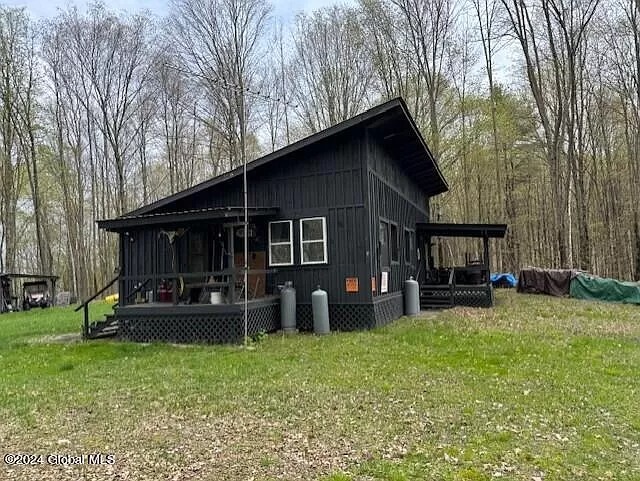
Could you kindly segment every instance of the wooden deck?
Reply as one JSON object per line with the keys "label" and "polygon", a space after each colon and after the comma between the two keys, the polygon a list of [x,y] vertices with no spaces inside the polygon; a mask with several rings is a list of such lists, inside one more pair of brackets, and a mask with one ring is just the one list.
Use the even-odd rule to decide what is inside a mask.
{"label": "wooden deck", "polygon": [[[115,317],[118,322],[118,336],[122,339],[137,342],[217,343],[239,342],[243,339],[245,332],[243,303],[227,304],[190,304],[148,303],[131,305],[115,308]],[[247,316],[248,320],[247,331],[248,337],[262,332],[273,332],[280,328],[280,301],[277,295],[249,301]]]}
{"label": "wooden deck", "polygon": [[[182,304],[176,304],[165,302],[154,302],[150,303],[131,304],[124,306],[120,306],[115,308],[116,315],[123,315],[132,314],[137,316],[142,315],[152,315],[156,314],[167,315],[198,314],[203,314],[212,313],[216,314],[225,313],[242,313],[244,308],[242,302],[230,304],[224,303],[214,304],[204,303]],[[273,295],[247,301],[249,309],[253,309],[279,302],[279,296]]]}

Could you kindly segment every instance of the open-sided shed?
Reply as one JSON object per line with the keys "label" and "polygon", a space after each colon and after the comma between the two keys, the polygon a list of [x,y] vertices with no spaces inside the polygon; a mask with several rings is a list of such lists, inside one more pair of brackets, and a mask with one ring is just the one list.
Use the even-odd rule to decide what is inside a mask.
{"label": "open-sided shed", "polygon": [[11,311],[15,311],[36,306],[41,307],[46,307],[54,305],[56,284],[58,276],[26,273],[0,273],[0,313]]}

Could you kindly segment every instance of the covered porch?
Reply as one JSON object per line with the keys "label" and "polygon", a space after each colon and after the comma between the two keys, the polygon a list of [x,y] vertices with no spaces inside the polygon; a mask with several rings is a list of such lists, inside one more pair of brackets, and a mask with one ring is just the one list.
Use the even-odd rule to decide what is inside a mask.
{"label": "covered porch", "polygon": [[[100,227],[119,234],[120,252],[118,283],[119,300],[113,314],[118,325],[118,336],[133,341],[207,342],[233,342],[244,336],[244,308],[245,292],[247,299],[248,334],[276,330],[279,324],[279,298],[274,269],[268,269],[268,246],[269,222],[277,215],[277,208],[248,208],[248,227],[245,231],[243,207],[225,207],[123,217],[99,222]],[[248,239],[248,282],[244,282],[244,235]]]}
{"label": "covered porch", "polygon": [[[416,232],[421,259],[417,279],[420,284],[420,300],[422,308],[437,308],[457,306],[491,307],[494,301],[493,290],[490,280],[490,260],[489,238],[504,238],[507,228],[506,224],[464,224],[442,223],[417,223]],[[454,265],[454,254],[447,255],[442,242],[433,242],[438,238],[468,238],[482,241],[481,256],[478,250],[472,253],[465,252],[464,261],[458,265]]]}

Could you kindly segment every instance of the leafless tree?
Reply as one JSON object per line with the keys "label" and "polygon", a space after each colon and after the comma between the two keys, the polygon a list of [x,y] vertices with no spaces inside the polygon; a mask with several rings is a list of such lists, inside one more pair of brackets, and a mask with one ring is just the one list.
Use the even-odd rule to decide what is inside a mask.
{"label": "leafless tree", "polygon": [[391,0],[400,13],[403,20],[403,26],[409,35],[412,57],[417,66],[417,71],[425,85],[428,104],[428,139],[430,147],[435,157],[439,159],[441,152],[441,124],[439,104],[442,100],[442,95],[446,85],[445,76],[445,71],[447,64],[446,54],[456,27],[457,15],[455,9],[456,5],[453,0]]}
{"label": "leafless tree", "polygon": [[368,105],[368,97],[373,75],[373,67],[365,43],[365,34],[359,21],[356,9],[336,6],[316,11],[312,15],[300,14],[296,19],[296,27],[294,35],[295,53],[292,59],[291,80],[295,102],[298,106],[299,114],[302,122],[308,131],[314,132],[356,115]]}
{"label": "leafless tree", "polygon": [[246,92],[258,85],[260,42],[264,35],[270,8],[264,0],[174,0],[173,7],[172,28],[178,42],[181,59],[188,68],[196,73],[205,93],[205,99],[209,104],[209,111],[216,114],[210,118],[210,126],[225,140],[230,167],[241,165],[245,160],[247,153],[247,139],[255,108]]}
{"label": "leafless tree", "polygon": [[[624,0],[619,3],[618,7],[609,11],[608,31],[604,37],[607,45],[607,54],[605,58],[610,66],[612,73],[609,84],[618,99],[621,118],[621,129],[628,161],[628,176],[631,199],[640,199],[640,186],[638,180],[640,176],[640,3],[636,0]],[[633,271],[633,276],[636,280],[640,280],[640,206],[634,201],[628,206],[632,216],[631,223],[632,229],[629,233],[633,251],[632,257]],[[608,64],[603,61],[600,66]]]}
{"label": "leafless tree", "polygon": [[38,69],[36,53],[36,35],[27,16],[22,13],[20,20],[20,41],[14,54],[18,63],[12,78],[16,95],[12,121],[14,125],[19,148],[26,168],[32,200],[36,239],[36,269],[40,272],[47,273],[51,272],[52,264],[52,255],[47,223],[45,194],[40,186],[39,159],[38,147],[40,142],[41,130],[39,126],[40,121],[37,110],[38,82]]}
{"label": "leafless tree", "polygon": [[270,151],[274,150],[279,146],[291,143],[290,121],[291,99],[289,92],[289,84],[288,80],[290,67],[285,56],[285,51],[282,24],[278,24],[273,34],[273,43],[276,54],[271,56],[266,75],[263,83],[269,96],[263,104],[266,115],[266,120],[269,137]]}
{"label": "leafless tree", "polygon": [[416,89],[411,89],[411,69],[410,36],[404,28],[401,15],[390,3],[382,0],[360,0],[362,24],[365,34],[365,40],[374,68],[376,81],[372,83],[372,89],[385,99],[401,96],[412,106],[414,111],[418,110],[415,97]]}
{"label": "leafless tree", "polygon": [[[16,266],[16,257],[18,250],[18,236],[16,218],[17,204],[23,181],[23,166],[25,162],[25,153],[22,145],[16,127],[27,127],[19,120],[21,115],[27,115],[26,111],[21,113],[20,90],[26,83],[29,89],[33,86],[29,81],[29,74],[25,74],[24,61],[28,64],[30,60],[27,55],[29,39],[28,30],[28,20],[22,10],[0,7],[0,174],[0,224],[2,224],[2,240],[0,248],[4,247],[0,262],[5,271],[13,271]],[[20,134],[28,135],[27,131]]]}

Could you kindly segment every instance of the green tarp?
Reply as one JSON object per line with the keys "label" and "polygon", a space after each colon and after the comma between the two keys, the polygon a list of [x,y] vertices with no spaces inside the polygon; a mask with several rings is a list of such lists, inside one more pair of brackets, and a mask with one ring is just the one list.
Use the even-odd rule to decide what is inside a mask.
{"label": "green tarp", "polygon": [[634,282],[624,282],[613,279],[597,277],[581,273],[572,279],[570,285],[570,297],[580,299],[605,301],[635,304],[640,304],[640,283]]}

